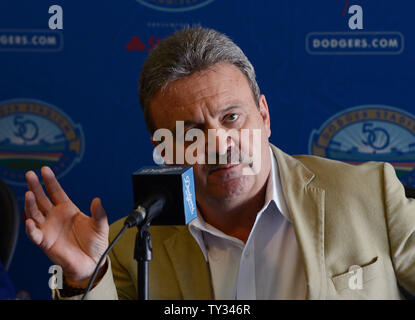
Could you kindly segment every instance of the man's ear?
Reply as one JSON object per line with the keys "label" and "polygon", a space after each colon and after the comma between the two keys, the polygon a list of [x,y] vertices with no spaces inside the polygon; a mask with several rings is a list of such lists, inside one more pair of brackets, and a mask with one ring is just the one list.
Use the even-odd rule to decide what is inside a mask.
{"label": "man's ear", "polygon": [[260,95],[259,104],[259,111],[263,121],[266,132],[268,137],[268,139],[271,135],[270,118],[269,111],[266,99],[264,95],[262,94]]}

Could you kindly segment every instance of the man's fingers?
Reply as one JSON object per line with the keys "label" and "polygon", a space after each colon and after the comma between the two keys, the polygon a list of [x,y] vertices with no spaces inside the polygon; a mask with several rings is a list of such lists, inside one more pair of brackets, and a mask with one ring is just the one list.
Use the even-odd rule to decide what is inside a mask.
{"label": "man's fingers", "polygon": [[36,174],[32,171],[28,171],[26,174],[26,179],[28,183],[29,190],[32,191],[35,197],[38,207],[42,212],[42,213],[46,214],[53,208],[53,204],[52,203],[46,195],[42,187]]}
{"label": "man's fingers", "polygon": [[30,218],[34,220],[38,225],[42,225],[45,221],[45,218],[41,212],[38,208],[36,202],[35,197],[32,191],[27,191],[25,195],[25,210],[26,218]]}
{"label": "man's fingers", "polygon": [[98,198],[94,198],[91,204],[90,208],[92,217],[95,225],[101,230],[106,230],[108,227],[108,223],[107,216],[105,210],[102,205],[101,200]]}
{"label": "man's fingers", "polygon": [[41,230],[36,227],[35,222],[31,219],[27,219],[26,222],[26,233],[31,241],[37,245],[40,246],[43,240],[43,234]]}
{"label": "man's fingers", "polygon": [[45,166],[41,168],[41,172],[45,186],[48,192],[48,193],[55,205],[59,203],[67,202],[71,200],[69,198],[66,194],[60,185],[55,176],[53,172],[49,167]]}

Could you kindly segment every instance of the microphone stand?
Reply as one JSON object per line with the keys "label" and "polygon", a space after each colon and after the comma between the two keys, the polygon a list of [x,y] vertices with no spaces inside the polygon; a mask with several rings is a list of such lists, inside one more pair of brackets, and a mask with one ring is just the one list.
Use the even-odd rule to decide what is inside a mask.
{"label": "microphone stand", "polygon": [[132,220],[138,229],[135,245],[134,254],[134,258],[137,262],[137,282],[138,300],[149,300],[149,263],[152,258],[152,249],[151,236],[149,230],[152,220],[160,214],[166,202],[166,198],[164,194],[157,194],[145,201],[143,206],[139,205],[134,210],[134,217]]}
{"label": "microphone stand", "polygon": [[101,257],[88,284],[86,291],[82,297],[82,300],[85,300],[88,293],[91,289],[99,270],[99,267],[106,256],[127,229],[137,225],[138,231],[136,236],[136,240],[134,252],[134,259],[137,260],[137,278],[138,300],[148,300],[149,296],[149,283],[148,279],[149,269],[149,262],[152,258],[152,249],[151,236],[149,230],[151,221],[161,213],[166,202],[166,197],[162,194],[157,194],[143,202],[143,206],[139,205],[135,206],[130,214],[125,221],[122,229],[108,247]]}
{"label": "microphone stand", "polygon": [[137,280],[138,300],[149,300],[149,263],[152,258],[152,249],[151,236],[149,230],[150,222],[137,226],[138,230],[136,237],[135,247],[134,252],[134,258],[137,262]]}

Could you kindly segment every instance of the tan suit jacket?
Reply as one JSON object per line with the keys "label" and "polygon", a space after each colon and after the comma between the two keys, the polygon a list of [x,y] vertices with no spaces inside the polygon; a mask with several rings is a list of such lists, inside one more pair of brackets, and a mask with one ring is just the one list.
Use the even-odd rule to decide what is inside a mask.
{"label": "tan suit jacket", "polygon": [[[410,293],[415,295],[415,200],[405,198],[403,187],[390,164],[371,162],[356,166],[313,156],[289,156],[271,144],[274,155],[277,160],[284,195],[288,209],[288,218],[293,225],[304,264],[307,287],[306,299],[402,299],[397,282]],[[150,299],[214,299],[209,269],[201,250],[186,226],[158,226],[151,228],[153,247],[153,259],[150,263]],[[137,299],[137,265],[133,257],[136,229],[128,230],[115,246],[110,254],[109,268],[100,282],[89,294],[88,299]],[[124,219],[110,225],[110,242],[120,230]],[[362,268],[352,274],[348,272],[351,265],[356,265]]]}

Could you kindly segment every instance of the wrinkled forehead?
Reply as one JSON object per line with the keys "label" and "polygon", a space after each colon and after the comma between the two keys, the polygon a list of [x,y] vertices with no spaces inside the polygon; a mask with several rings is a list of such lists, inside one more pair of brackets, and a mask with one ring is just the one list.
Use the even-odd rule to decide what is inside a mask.
{"label": "wrinkled forehead", "polygon": [[244,74],[236,67],[230,64],[218,64],[208,69],[198,72],[179,80],[170,83],[161,91],[156,94],[150,102],[150,110],[154,125],[158,128],[169,128],[170,124],[180,120],[191,120],[195,118],[201,117],[203,113],[212,115],[222,108],[226,108],[230,104],[242,104],[255,103],[249,83]]}

